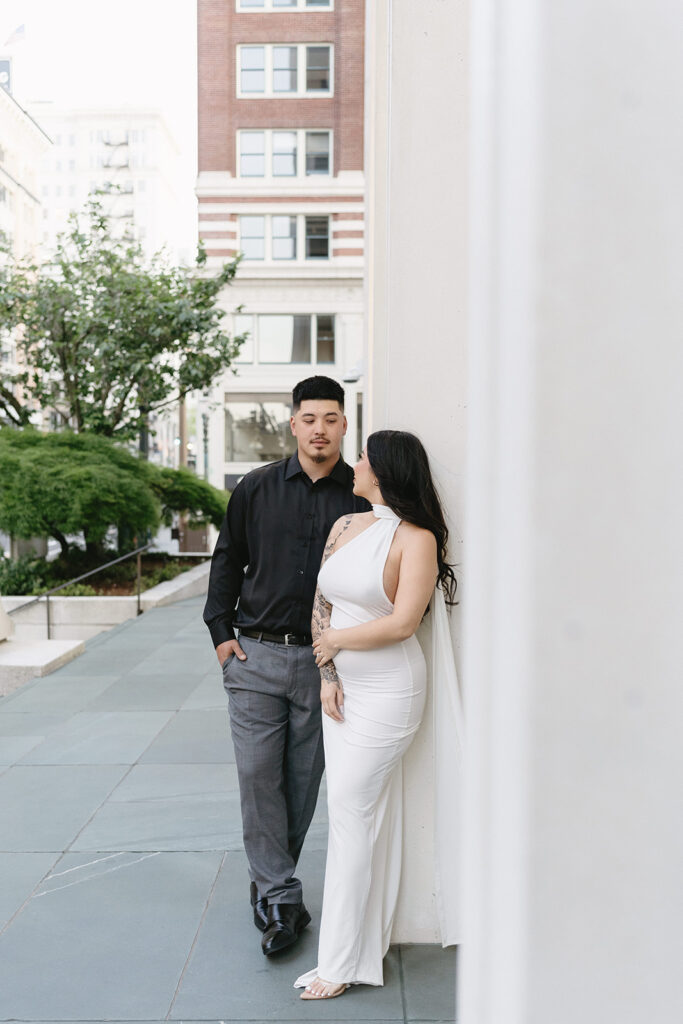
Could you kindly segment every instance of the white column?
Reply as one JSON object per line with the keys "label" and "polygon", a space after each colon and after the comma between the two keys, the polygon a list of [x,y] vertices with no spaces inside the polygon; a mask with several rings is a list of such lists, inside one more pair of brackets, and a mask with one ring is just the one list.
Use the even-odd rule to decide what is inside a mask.
{"label": "white column", "polygon": [[[461,564],[466,401],[467,109],[467,5],[460,0],[378,0],[367,5],[368,89],[366,99],[367,139],[367,233],[368,431],[391,427],[415,432],[426,446],[445,506],[451,537],[451,559]],[[405,800],[411,824],[404,841],[404,882],[394,930],[394,941],[435,942],[439,938],[434,900],[433,738],[428,705],[422,730],[404,760]],[[458,608],[450,618],[456,648],[460,633]],[[421,638],[428,654],[428,631]]]}
{"label": "white column", "polygon": [[683,722],[683,339],[683,119],[683,5],[659,0],[643,5],[632,0],[479,0],[473,7],[472,317],[465,644],[465,680],[469,751],[465,936],[460,976],[461,1024],[672,1024],[683,1019],[681,913]]}

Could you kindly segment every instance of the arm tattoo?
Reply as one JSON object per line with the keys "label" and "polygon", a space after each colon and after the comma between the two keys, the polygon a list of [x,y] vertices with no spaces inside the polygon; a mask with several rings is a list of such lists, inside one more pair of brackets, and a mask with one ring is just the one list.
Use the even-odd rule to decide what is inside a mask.
{"label": "arm tattoo", "polygon": [[[331,611],[332,607],[324,598],[317,585],[314,599],[311,630],[313,639],[317,639],[330,625]],[[351,523],[353,517],[349,515],[344,518],[340,528],[332,530],[325,546],[321,563],[321,568],[332,552],[339,537],[347,530]],[[339,688],[341,687],[333,662],[329,662],[319,669],[323,681],[330,683]]]}
{"label": "arm tattoo", "polygon": [[333,528],[330,533],[324,549],[321,564],[321,568],[332,552],[338,540],[351,524],[354,515],[346,515],[338,529]]}
{"label": "arm tattoo", "polygon": [[[325,600],[318,585],[315,594],[312,617],[312,636],[315,641],[322,633],[330,624],[331,610],[332,606]],[[321,679],[340,688],[340,684],[333,662],[329,662],[319,668]]]}

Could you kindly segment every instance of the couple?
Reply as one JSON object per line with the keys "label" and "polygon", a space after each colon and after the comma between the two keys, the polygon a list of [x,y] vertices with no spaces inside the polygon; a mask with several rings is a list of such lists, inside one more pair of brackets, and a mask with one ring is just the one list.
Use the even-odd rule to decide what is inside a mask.
{"label": "couple", "polygon": [[354,472],[339,453],[346,427],[343,388],[329,377],[315,376],[297,384],[293,392],[291,429],[298,442],[296,455],[248,473],[232,494],[213,557],[205,616],[224,675],[240,790],[244,841],[251,879],[251,902],[264,953],[269,956],[292,945],[310,921],[295,868],[315,807],[323,766],[327,772],[330,829],[317,968],[297,979],[304,1000],[338,996],[352,984],[381,985],[399,884],[401,853],[401,759],[420,723],[426,687],[425,660],[414,634],[438,585],[451,603],[456,583],[446,559],[447,530],[422,444],[412,434],[384,430],[371,434]]}

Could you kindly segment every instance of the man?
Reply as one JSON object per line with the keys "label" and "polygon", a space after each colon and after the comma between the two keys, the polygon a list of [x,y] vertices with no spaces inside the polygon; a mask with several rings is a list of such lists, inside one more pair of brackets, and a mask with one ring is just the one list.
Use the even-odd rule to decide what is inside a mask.
{"label": "man", "polygon": [[345,513],[368,510],[368,502],[353,495],[353,472],[339,454],[346,427],[343,387],[328,377],[314,376],[298,383],[293,391],[291,429],[297,440],[297,454],[248,473],[232,494],[213,556],[204,619],[210,630],[228,694],[230,719],[240,790],[244,842],[251,879],[251,899],[256,927],[262,932],[262,950],[267,956],[293,944],[311,919],[303,904],[301,881],[295,876],[297,861],[314,811],[324,764],[320,696],[320,675],[312,654],[311,617],[317,576],[325,542],[333,523]]}

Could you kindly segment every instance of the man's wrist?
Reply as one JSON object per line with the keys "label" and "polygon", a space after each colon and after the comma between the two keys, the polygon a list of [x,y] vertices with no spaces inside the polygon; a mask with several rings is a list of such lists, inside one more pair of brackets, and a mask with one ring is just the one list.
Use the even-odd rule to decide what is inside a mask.
{"label": "man's wrist", "polygon": [[224,621],[220,621],[211,624],[209,627],[211,638],[215,649],[222,644],[236,639],[233,626]]}

